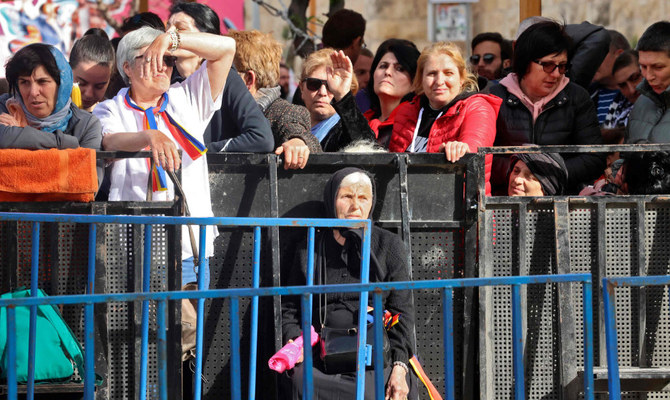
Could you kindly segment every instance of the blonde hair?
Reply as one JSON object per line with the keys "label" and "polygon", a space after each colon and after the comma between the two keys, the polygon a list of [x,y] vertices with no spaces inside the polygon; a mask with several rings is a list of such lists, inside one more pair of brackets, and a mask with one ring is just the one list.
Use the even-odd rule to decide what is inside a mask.
{"label": "blonde hair", "polygon": [[464,59],[458,46],[450,42],[437,42],[424,49],[417,60],[417,69],[413,84],[416,95],[420,95],[424,94],[422,83],[425,66],[427,59],[431,56],[443,54],[451,58],[458,69],[459,74],[462,80],[461,92],[468,91],[478,91],[477,79],[474,75],[468,68],[467,64]]}
{"label": "blonde hair", "polygon": [[[305,60],[302,66],[301,73],[301,81],[309,77],[317,69],[324,66],[328,68],[333,66],[331,58],[332,54],[336,53],[336,50],[329,48],[325,48],[310,54]],[[358,83],[355,74],[352,74],[351,92],[355,95],[358,90]]]}
{"label": "blonde hair", "polygon": [[240,72],[253,71],[256,75],[255,89],[274,87],[278,85],[279,79],[282,50],[281,44],[273,38],[270,34],[261,32],[256,30],[246,31],[238,31],[232,30],[227,34],[236,41],[236,51],[234,59],[234,66]]}

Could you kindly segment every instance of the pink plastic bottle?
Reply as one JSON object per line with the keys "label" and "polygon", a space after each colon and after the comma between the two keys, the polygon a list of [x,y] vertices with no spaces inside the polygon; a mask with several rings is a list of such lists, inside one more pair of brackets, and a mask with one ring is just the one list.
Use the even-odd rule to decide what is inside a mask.
{"label": "pink plastic bottle", "polygon": [[[283,347],[273,356],[268,361],[269,368],[278,372],[281,373],[288,369],[292,369],[295,365],[297,360],[301,356],[303,347],[303,337],[301,335],[292,342],[287,344]],[[315,331],[313,325],[311,328],[311,345],[314,346],[319,339],[319,335]]]}

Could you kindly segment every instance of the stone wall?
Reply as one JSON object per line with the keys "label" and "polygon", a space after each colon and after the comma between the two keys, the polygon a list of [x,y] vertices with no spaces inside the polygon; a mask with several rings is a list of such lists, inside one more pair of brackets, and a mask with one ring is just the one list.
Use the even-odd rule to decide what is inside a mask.
{"label": "stone wall", "polygon": [[[670,17],[670,0],[665,0],[543,0],[543,15],[570,23],[578,23],[585,20],[618,30],[635,43],[646,27],[657,20]],[[367,20],[366,42],[373,51],[384,40],[391,37],[401,37],[414,41],[420,49],[428,44],[427,21],[428,0],[367,0],[359,1],[347,0],[345,6],[361,13]],[[508,38],[512,38],[515,34],[519,19],[519,8],[517,0],[480,0],[472,5],[473,33],[488,31],[498,31]],[[275,36],[288,45],[288,41],[282,39],[282,34],[287,24],[279,18],[272,16],[261,8],[259,13],[261,30],[274,32]],[[317,5],[317,17],[325,21],[329,0],[314,0]],[[251,30],[254,3],[248,0],[245,4],[246,27]],[[265,0],[272,6],[281,8],[280,0]],[[290,4],[290,0],[281,0],[286,5]],[[320,26],[316,29],[320,35]]]}

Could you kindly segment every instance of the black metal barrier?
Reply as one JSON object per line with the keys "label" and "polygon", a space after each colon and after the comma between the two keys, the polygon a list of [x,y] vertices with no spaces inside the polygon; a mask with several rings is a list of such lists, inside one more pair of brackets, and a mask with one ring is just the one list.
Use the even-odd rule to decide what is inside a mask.
{"label": "black metal barrier", "polygon": [[[591,272],[595,283],[605,276],[670,274],[670,196],[551,197],[537,198],[484,197],[483,158],[486,151],[500,153],[547,151],[572,152],[589,151],[670,150],[670,145],[570,146],[527,148],[494,148],[467,155],[455,165],[445,161],[443,154],[313,154],[304,170],[284,170],[278,156],[250,154],[207,154],[214,216],[239,217],[319,217],[324,184],[333,172],[347,166],[358,166],[376,175],[377,201],[373,217],[383,227],[398,232],[411,250],[409,261],[413,280],[459,277]],[[583,341],[574,321],[582,317],[577,291],[568,284],[533,287],[523,292],[527,398],[568,399],[579,398],[581,355],[576,350]],[[457,290],[455,325],[464,327],[455,336],[458,398],[512,398],[511,338],[504,333],[511,324],[509,289]],[[663,289],[627,289],[616,291],[620,365],[629,367],[629,386],[639,390],[647,366],[670,371],[670,298]],[[98,390],[99,398],[131,399],[139,384],[134,360],[139,310],[131,310],[131,317],[114,317],[128,311],[104,309],[99,312],[105,326],[100,363],[107,368],[108,386]],[[205,356],[203,392],[206,398],[228,397],[229,356],[228,306],[221,300],[208,301],[205,318]],[[102,275],[96,291],[136,291],[141,235],[128,233],[121,229],[105,233],[99,248]],[[44,246],[55,241],[57,250],[52,249],[42,279],[48,293],[83,292],[85,261],[77,261],[87,242],[74,228],[65,226],[43,240]],[[210,264],[213,288],[251,287],[252,231],[221,228]],[[415,292],[417,353],[439,391],[442,387],[441,315],[437,310],[439,292]],[[261,302],[258,384],[258,398],[275,399],[277,374],[267,369],[267,360],[281,345],[280,297]],[[121,214],[140,213],[178,215],[178,206],[160,203],[16,204],[0,204],[1,211]],[[292,229],[270,229],[264,232],[261,286],[281,285],[283,272],[291,259],[293,247],[300,239]],[[1,281],[6,292],[26,282],[25,240],[26,227],[2,226]],[[165,265],[176,267],[179,247],[168,236],[157,237],[164,249],[156,262],[155,291],[176,285]],[[595,338],[596,390],[603,389],[605,354],[601,319],[596,315]],[[232,344],[248,355],[249,304],[241,302],[242,341]],[[169,384],[174,385],[174,398],[181,397],[180,371],[175,367]],[[602,316],[600,292],[594,289],[594,311]],[[670,381],[670,372],[666,379],[656,374],[655,389]],[[76,329],[79,310],[65,319]],[[178,338],[173,338],[171,352],[178,353]],[[172,310],[173,322],[179,320],[179,310]],[[243,387],[247,369],[243,358]],[[654,398],[670,398],[658,392]]]}
{"label": "black metal barrier", "polygon": [[[373,217],[380,225],[401,235],[411,252],[407,257],[414,280],[476,276],[478,155],[468,155],[456,164],[446,163],[442,154],[328,154],[312,155],[305,170],[284,170],[279,157],[271,154],[207,154],[214,216],[239,217],[321,217],[323,187],[332,173],[346,166],[358,166],[374,174],[377,187],[377,200]],[[96,399],[131,399],[139,388],[139,304],[97,307],[96,371],[105,377],[105,384],[96,390]],[[84,230],[70,224],[54,224],[43,229],[40,287],[48,294],[79,294],[85,291],[88,238]],[[139,291],[141,287],[142,233],[120,225],[98,230],[97,246],[96,292]],[[211,300],[206,304],[203,380],[204,398],[229,397],[229,327],[228,308],[223,300]],[[251,287],[253,231],[220,227],[220,234],[215,243],[215,255],[210,261],[212,288]],[[439,391],[443,391],[442,314],[439,310],[440,294],[436,289],[415,292],[417,353]],[[0,211],[67,213],[181,215],[178,203],[158,203],[96,202],[87,204],[65,203],[1,203]],[[267,367],[267,360],[281,345],[280,298],[261,300],[260,314],[257,383],[257,399],[276,399],[278,375]],[[472,301],[465,303],[466,291],[456,289],[454,326],[465,327],[455,332],[457,380],[457,397],[461,396],[464,387],[472,389],[475,366],[477,330]],[[29,257],[30,227],[7,223],[0,231],[2,245],[0,277],[5,293],[29,282],[30,261]],[[177,289],[180,230],[153,229],[153,241],[152,291]],[[282,283],[282,270],[290,263],[298,237],[292,228],[264,230],[261,286],[276,286]],[[169,322],[173,328],[169,352],[176,360],[169,365],[181,365],[179,339],[174,333],[180,331],[180,309],[172,307]],[[232,344],[248,355],[250,304],[240,301],[240,314],[242,326],[241,342]],[[63,307],[66,320],[79,338],[83,339],[82,307]],[[170,368],[170,398],[178,399],[190,388],[182,388],[181,368]],[[99,152],[99,158],[139,157],[147,154]],[[246,396],[247,359],[242,358],[243,395]],[[51,389],[61,393],[67,390],[80,391],[81,387],[62,386]],[[148,382],[149,398],[155,397],[156,382]],[[155,377],[155,357],[150,358],[149,377]]]}
{"label": "black metal barrier", "polygon": [[[305,170],[284,170],[277,155],[223,154],[208,154],[210,185],[215,216],[244,217],[313,217],[322,215],[323,187],[332,173],[347,166],[357,166],[374,174],[377,186],[377,199],[373,217],[380,225],[401,235],[411,252],[408,259],[413,280],[474,276],[476,268],[477,212],[476,205],[478,168],[476,155],[469,155],[456,164],[446,163],[442,154],[327,154],[311,155]],[[228,310],[223,301],[215,300],[208,303],[205,319],[205,345],[204,388],[205,398],[227,397],[228,357]],[[213,288],[246,287],[251,286],[252,231],[221,230],[215,244],[215,255],[210,261]],[[420,291],[415,294],[417,351],[427,372],[441,392],[444,388],[441,337],[441,316],[436,305],[440,302],[439,291]],[[267,367],[268,358],[282,346],[281,333],[280,299],[263,299],[259,321],[258,398],[275,399],[277,374]],[[282,273],[291,261],[294,245],[300,240],[291,229],[273,229],[264,237],[262,286],[276,286],[282,284]],[[455,358],[459,377],[463,377],[465,368],[470,368],[470,378],[475,371],[475,352],[463,344],[473,345],[477,332],[470,319],[472,312],[465,312],[465,291],[461,290],[455,300],[457,311],[455,325],[466,327],[457,332]],[[243,327],[248,321],[248,304],[240,303]],[[247,332],[243,331],[240,345],[244,354],[249,345]],[[456,382],[459,390],[468,385],[462,379]],[[243,359],[242,371],[244,383],[247,368]],[[466,364],[466,350],[470,352],[470,364]]]}
{"label": "black metal barrier", "polygon": [[[579,273],[592,273],[594,283],[607,276],[670,275],[670,196],[631,196],[481,197],[479,204],[479,277]],[[575,324],[582,316],[579,289],[573,285],[558,284],[525,288],[522,293],[527,399],[580,399],[583,360],[579,351],[584,339]],[[622,389],[626,399],[652,398],[670,399],[667,389],[670,379],[670,315],[668,292],[662,288],[620,288],[616,293],[619,358],[622,374]],[[505,399],[513,397],[512,350],[511,336],[506,331],[513,321],[508,309],[512,295],[507,288],[482,288],[479,292],[480,350],[479,354],[481,399]],[[670,151],[670,144],[658,145],[574,146],[495,148],[481,149],[481,154],[511,154],[517,152],[559,152]],[[594,289],[594,371],[596,392],[607,392],[607,372],[601,290]]]}

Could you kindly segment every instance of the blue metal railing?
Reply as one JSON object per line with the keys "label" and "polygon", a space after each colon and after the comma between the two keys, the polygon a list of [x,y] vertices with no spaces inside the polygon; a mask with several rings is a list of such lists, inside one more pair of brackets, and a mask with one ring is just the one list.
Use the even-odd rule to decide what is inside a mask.
{"label": "blue metal railing", "polygon": [[[157,347],[159,391],[161,399],[167,399],[167,377],[166,314],[167,302],[185,299],[197,299],[199,307],[196,338],[196,378],[202,373],[202,352],[203,326],[201,305],[208,298],[229,298],[231,343],[239,343],[240,334],[239,317],[239,299],[245,297],[252,298],[252,318],[249,385],[249,399],[254,398],[257,344],[258,296],[274,296],[301,295],[303,343],[311,343],[310,332],[312,298],[313,294],[330,293],[357,292],[361,294],[361,304],[368,305],[368,293],[372,292],[375,317],[374,334],[376,343],[382,342],[382,292],[393,290],[413,290],[440,289],[442,294],[444,334],[445,399],[455,399],[453,323],[453,288],[512,285],[513,339],[513,355],[515,400],[525,399],[523,354],[522,318],[520,285],[572,282],[581,282],[583,286],[584,334],[584,397],[588,400],[593,399],[593,358],[592,283],[590,274],[547,275],[399,282],[362,283],[358,284],[313,286],[315,227],[363,227],[364,231],[361,277],[369,276],[370,221],[321,219],[279,219],[171,217],[33,214],[0,213],[0,220],[33,221],[33,247],[39,237],[39,223],[46,222],[89,223],[89,280],[87,294],[0,300],[0,307],[7,307],[9,365],[15,365],[16,357],[15,306],[29,306],[32,310],[42,304],[85,304],[85,324],[86,364],[84,373],[85,399],[94,399],[93,337],[93,305],[100,303],[142,301],[143,313],[141,362],[142,386],[139,398],[146,397],[148,341],[148,304],[152,301],[157,302]],[[252,288],[161,292],[150,292],[147,285],[149,260],[145,258],[143,293],[92,294],[95,271],[95,233],[95,223],[145,224],[145,246],[151,243],[151,224],[174,224],[245,226],[254,227],[254,255]],[[294,287],[259,287],[260,249],[260,228],[271,226],[308,227],[308,286]],[[240,353],[231,345],[231,398],[241,400]],[[357,398],[362,399],[364,394],[366,330],[362,329],[359,336],[357,387]],[[304,399],[312,399],[312,353],[305,351]],[[12,367],[8,369],[8,400],[17,399],[16,373]],[[376,399],[384,399],[383,368],[375,368]],[[374,346],[373,357],[377,366],[383,365],[383,354],[379,346]],[[366,326],[366,306],[360,306],[359,326]],[[199,399],[202,391],[200,379],[195,379],[194,395]],[[205,249],[205,229],[200,229],[200,248]],[[34,350],[28,366],[32,369]],[[34,381],[29,378],[28,387],[34,386]],[[34,249],[33,258],[38,257]]]}
{"label": "blue metal railing", "polygon": [[[149,300],[146,296],[150,289],[152,225],[200,225],[199,249],[205,249],[207,241],[205,225],[254,227],[254,250],[252,287],[258,288],[260,284],[260,261],[261,227],[305,227],[309,229],[311,266],[312,271],[315,228],[324,227],[360,228],[364,229],[361,268],[362,283],[367,283],[369,274],[370,220],[252,218],[213,218],[152,216],[88,215],[22,213],[0,213],[0,221],[15,221],[32,222],[31,263],[31,296],[36,297],[38,288],[40,223],[50,222],[89,224],[88,273],[86,295],[80,295],[78,304],[85,304],[84,335],[86,353],[84,377],[84,399],[93,400],[95,392],[93,307],[99,295],[94,295],[96,224],[135,224],[144,226],[144,249],[142,293],[133,294],[135,300],[142,300],[139,399],[146,399],[148,375]],[[251,308],[252,318],[249,366],[249,399],[255,399],[258,322],[258,295],[251,295]],[[34,371],[37,305],[31,305],[29,339],[27,398],[32,400],[34,396]],[[195,376],[199,378],[202,374],[204,297],[197,297],[197,314]],[[157,353],[167,358],[165,300],[157,303],[158,344]],[[15,307],[8,307],[8,365],[16,365]],[[233,398],[241,399],[240,356],[236,351],[231,354],[231,384]],[[239,304],[239,297],[231,296],[231,343],[239,343]],[[17,395],[16,368],[8,368],[8,399],[15,399]],[[159,363],[159,383],[161,387],[160,398],[167,398],[166,387],[160,383],[167,383],[167,367]],[[195,378],[194,397],[200,399],[202,391],[202,380]],[[311,398],[311,369],[307,374],[310,378],[305,380],[305,398]],[[57,300],[62,296],[53,296],[46,304],[66,304]],[[368,305],[367,292],[361,291],[361,304]],[[366,321],[365,307],[361,306],[359,321]],[[365,349],[365,333],[359,340],[359,348]],[[364,388],[364,374],[360,374],[357,385]],[[198,279],[198,291],[204,291],[204,280]],[[365,351],[359,351],[359,362],[365,363]],[[309,319],[303,321],[303,327],[312,325]],[[311,311],[311,294],[307,294],[309,307]],[[198,264],[199,271],[203,266],[202,256]],[[20,305],[11,301],[2,306]],[[307,329],[307,340],[311,331]]]}
{"label": "blue metal railing", "polygon": [[618,357],[618,342],[616,325],[615,310],[616,306],[614,288],[619,287],[665,286],[670,286],[670,276],[636,276],[632,277],[611,277],[602,279],[603,302],[606,346],[606,351],[608,374],[608,391],[610,400],[621,400],[621,390]]}

